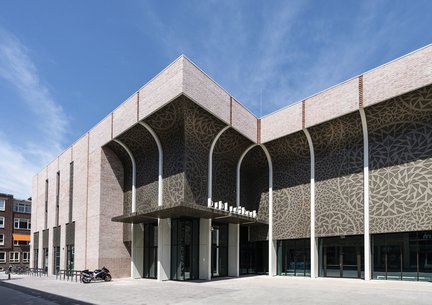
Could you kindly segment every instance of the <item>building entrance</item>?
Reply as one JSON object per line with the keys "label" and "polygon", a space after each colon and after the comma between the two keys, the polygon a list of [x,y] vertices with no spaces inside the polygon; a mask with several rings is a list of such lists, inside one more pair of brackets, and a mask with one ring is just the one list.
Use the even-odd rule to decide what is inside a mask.
{"label": "building entrance", "polygon": [[240,226],[240,274],[264,274],[268,273],[268,241],[249,241],[249,228],[245,226]]}
{"label": "building entrance", "polygon": [[212,259],[211,266],[212,277],[221,277],[228,276],[228,224],[220,224],[214,223],[212,226],[212,238],[211,261]]}
{"label": "building entrance", "polygon": [[157,222],[153,224],[146,224],[144,227],[144,262],[143,266],[144,272],[143,277],[148,278],[157,279],[157,264],[158,258],[157,254],[158,250],[158,229]]}
{"label": "building entrance", "polygon": [[194,280],[199,278],[199,219],[190,218],[171,219],[171,279],[176,280]]}
{"label": "building entrance", "polygon": [[344,236],[340,237],[320,238],[320,264],[321,276],[326,277],[360,278],[364,278],[364,265],[363,252],[363,236]]}

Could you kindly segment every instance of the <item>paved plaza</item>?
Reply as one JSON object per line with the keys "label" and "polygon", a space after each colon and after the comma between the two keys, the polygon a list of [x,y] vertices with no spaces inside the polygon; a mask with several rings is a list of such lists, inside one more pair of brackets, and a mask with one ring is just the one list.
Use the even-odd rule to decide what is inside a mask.
{"label": "paved plaza", "polygon": [[177,282],[173,281],[159,282],[152,280],[146,280],[116,279],[109,283],[96,283],[86,284],[56,280],[54,277],[36,277],[21,275],[13,275],[11,280],[6,280],[4,273],[0,273],[0,304],[4,305],[19,304],[160,304],[307,304],[366,304],[393,305],[432,304],[432,283],[418,282],[374,281],[367,282],[360,280],[338,279],[320,279],[301,278],[256,276],[216,280],[208,282]]}

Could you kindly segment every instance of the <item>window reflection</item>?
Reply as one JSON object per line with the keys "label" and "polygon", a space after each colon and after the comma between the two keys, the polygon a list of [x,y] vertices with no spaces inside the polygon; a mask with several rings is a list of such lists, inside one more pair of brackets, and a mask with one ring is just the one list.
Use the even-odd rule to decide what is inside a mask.
{"label": "window reflection", "polygon": [[393,233],[372,235],[373,265],[373,279],[399,280],[418,281],[428,281],[432,280],[432,231],[421,231],[419,232]]}

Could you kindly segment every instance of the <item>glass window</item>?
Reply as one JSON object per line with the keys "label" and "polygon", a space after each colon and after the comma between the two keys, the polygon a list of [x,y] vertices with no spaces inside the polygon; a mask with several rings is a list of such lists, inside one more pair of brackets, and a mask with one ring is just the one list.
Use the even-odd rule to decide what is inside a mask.
{"label": "glass window", "polygon": [[56,221],[55,223],[57,227],[59,224],[59,204],[60,186],[60,172],[57,172],[56,183],[56,214],[55,216]]}
{"label": "glass window", "polygon": [[5,200],[4,199],[0,199],[0,211],[5,211]]}
{"label": "glass window", "polygon": [[373,278],[379,279],[398,280],[421,281],[428,281],[432,280],[432,231],[421,231],[419,232],[396,233],[388,234],[378,234],[372,236],[373,248]]}
{"label": "glass window", "polygon": [[4,245],[4,234],[0,234],[0,245]]}
{"label": "glass window", "polygon": [[13,209],[14,212],[30,214],[31,212],[31,205],[30,203],[20,202],[14,202]]}
{"label": "glass window", "polygon": [[74,251],[75,253],[74,249],[74,245],[67,245],[67,270],[74,270]]}
{"label": "glass window", "polygon": [[383,280],[381,279],[386,279],[386,252],[385,235],[374,235],[372,238],[372,250],[373,258],[372,260],[373,264],[372,268],[373,272],[373,276],[371,277],[374,279]]}
{"label": "glass window", "polygon": [[47,272],[48,270],[48,248],[43,248],[43,254],[44,252],[43,261],[44,272]]}
{"label": "glass window", "polygon": [[278,275],[299,276],[310,276],[310,239],[298,239],[296,240],[282,240],[278,241],[278,269],[277,271]]}
{"label": "glass window", "polygon": [[0,252],[0,263],[6,263],[6,252]]}
{"label": "glass window", "polygon": [[418,241],[418,245],[419,273],[418,273],[420,281],[432,281],[432,232],[430,231],[428,232],[419,232]]}
{"label": "glass window", "polygon": [[15,229],[19,229],[30,230],[31,228],[31,220],[29,219],[15,218],[14,221],[14,227]]}
{"label": "glass window", "polygon": [[9,263],[19,263],[20,261],[20,252],[9,252]]}
{"label": "glass window", "polygon": [[54,266],[54,271],[53,269],[54,274],[58,274],[60,270],[60,247],[54,247],[54,258],[53,262]]}
{"label": "glass window", "polygon": [[34,262],[34,268],[38,269],[39,265],[38,264],[38,253],[39,253],[38,249],[34,249],[34,258],[33,256]]}
{"label": "glass window", "polygon": [[27,263],[29,262],[30,254],[29,252],[24,252],[22,253],[23,255],[23,263]]}
{"label": "glass window", "polygon": [[4,226],[5,218],[1,216],[0,217],[0,228],[4,228]]}
{"label": "glass window", "polygon": [[14,240],[14,246],[25,246],[29,245],[29,241],[22,241]]}
{"label": "glass window", "polygon": [[73,188],[74,170],[74,164],[73,160],[70,164],[70,168],[69,183],[69,209],[68,222],[70,223],[72,222],[73,208]]}

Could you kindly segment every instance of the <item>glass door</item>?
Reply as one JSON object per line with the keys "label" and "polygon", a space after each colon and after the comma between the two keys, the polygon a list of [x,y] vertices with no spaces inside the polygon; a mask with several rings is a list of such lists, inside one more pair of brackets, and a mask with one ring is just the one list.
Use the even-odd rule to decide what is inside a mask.
{"label": "glass door", "polygon": [[150,278],[157,279],[157,262],[158,258],[157,254],[158,248],[158,228],[157,224],[146,224],[144,227],[144,271],[143,278]]}
{"label": "glass door", "polygon": [[245,226],[240,226],[240,274],[264,274],[268,273],[268,241],[249,241],[249,228]]}
{"label": "glass door", "polygon": [[401,248],[398,244],[398,246],[388,246],[387,249],[387,279],[392,280],[400,280],[401,278],[402,271],[401,266]]}
{"label": "glass door", "polygon": [[356,247],[354,246],[344,246],[346,247],[341,247],[342,259],[342,277],[349,278],[360,278],[359,271],[360,263],[358,260],[358,254],[359,254]]}
{"label": "glass door", "polygon": [[172,219],[171,224],[171,279],[176,280],[193,280],[199,278],[199,219],[178,218],[180,219]]}
{"label": "glass door", "polygon": [[228,224],[213,224],[212,229],[212,277],[228,276]]}
{"label": "glass door", "polygon": [[335,246],[331,246],[329,247],[325,247],[324,250],[324,276],[327,277],[340,277],[342,276],[341,267],[341,260],[340,247]]}
{"label": "glass door", "polygon": [[321,247],[320,253],[321,275],[325,277],[362,278],[363,276],[363,241],[362,236],[344,236],[342,237],[332,237],[320,239]]}
{"label": "glass door", "polygon": [[277,273],[278,275],[291,276],[310,276],[310,239],[293,239],[291,240],[279,240],[277,243],[277,261],[278,259]]}

